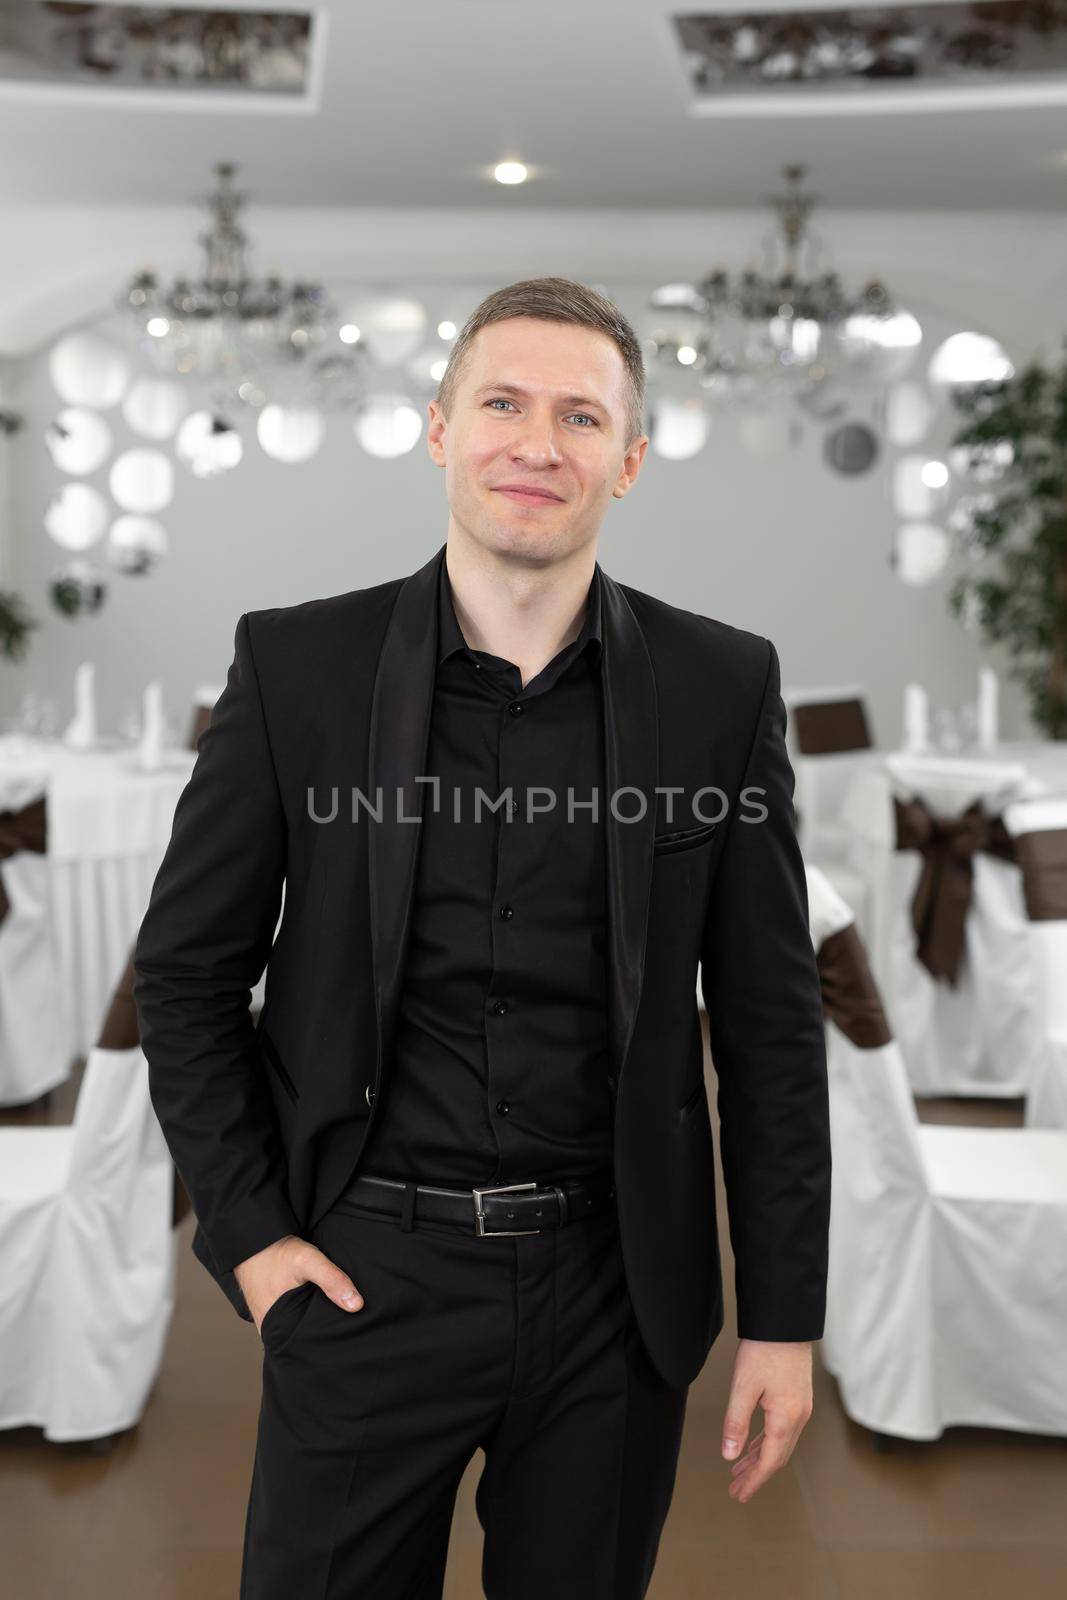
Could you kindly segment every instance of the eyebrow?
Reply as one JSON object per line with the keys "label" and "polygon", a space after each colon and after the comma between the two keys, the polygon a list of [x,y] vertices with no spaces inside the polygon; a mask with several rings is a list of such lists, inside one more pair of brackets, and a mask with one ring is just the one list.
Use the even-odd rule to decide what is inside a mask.
{"label": "eyebrow", "polygon": [[[503,393],[520,396],[525,396],[528,392],[520,386],[505,382],[483,384],[475,393],[476,398],[484,394],[491,392]],[[570,405],[581,405],[593,407],[607,414],[608,408],[600,401],[595,398],[574,394],[569,394],[559,397],[563,402]]]}

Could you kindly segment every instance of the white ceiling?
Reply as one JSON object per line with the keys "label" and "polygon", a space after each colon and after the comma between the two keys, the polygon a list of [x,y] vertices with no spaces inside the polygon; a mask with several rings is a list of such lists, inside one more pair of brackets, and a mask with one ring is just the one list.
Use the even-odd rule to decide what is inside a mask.
{"label": "white ceiling", "polygon": [[[508,214],[530,207],[722,208],[758,204],[776,189],[783,162],[809,163],[812,188],[833,207],[1062,210],[1067,199],[1067,104],[1003,103],[992,89],[961,110],[932,109],[918,96],[905,114],[886,114],[885,90],[849,95],[843,112],[784,114],[768,95],[769,114],[695,116],[669,18],[675,9],[713,9],[680,0],[461,0],[335,0],[319,8],[326,22],[316,109],[300,112],[245,102],[225,109],[204,99],[176,111],[161,94],[0,86],[0,204],[189,203],[205,193],[215,161],[236,160],[241,184],[258,204],[489,208]],[[506,156],[524,159],[538,175],[521,189],[505,189],[484,177],[485,169]]]}

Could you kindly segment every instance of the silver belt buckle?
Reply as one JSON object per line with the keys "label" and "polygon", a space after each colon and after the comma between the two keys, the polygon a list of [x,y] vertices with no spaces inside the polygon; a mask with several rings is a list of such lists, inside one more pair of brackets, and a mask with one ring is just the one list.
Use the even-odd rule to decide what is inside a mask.
{"label": "silver belt buckle", "polygon": [[482,1204],[482,1199],[485,1195],[532,1189],[539,1187],[535,1180],[522,1183],[472,1189],[474,1205],[477,1236],[497,1237],[536,1234],[544,1231],[539,1228],[524,1230],[492,1230],[488,1232],[484,1226],[485,1220]]}

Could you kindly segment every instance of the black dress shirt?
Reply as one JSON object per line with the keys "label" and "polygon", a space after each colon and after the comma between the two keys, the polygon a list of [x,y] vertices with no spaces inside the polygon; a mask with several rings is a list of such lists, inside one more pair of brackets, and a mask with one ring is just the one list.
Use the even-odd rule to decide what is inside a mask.
{"label": "black dress shirt", "polygon": [[424,786],[412,921],[392,1070],[360,1163],[363,1172],[442,1186],[470,1187],[535,1179],[544,1182],[611,1171],[613,1098],[608,1082],[606,936],[607,932],[600,569],[595,565],[582,630],[524,687],[515,664],[466,644],[455,615],[447,569],[442,562],[438,595],[439,644],[425,777],[440,780]]}

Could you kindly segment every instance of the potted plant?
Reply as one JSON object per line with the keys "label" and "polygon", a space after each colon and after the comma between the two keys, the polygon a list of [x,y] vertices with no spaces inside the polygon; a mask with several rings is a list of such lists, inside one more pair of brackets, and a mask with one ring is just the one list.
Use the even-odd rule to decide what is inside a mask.
{"label": "potted plant", "polygon": [[12,660],[20,659],[24,655],[30,631],[39,625],[26,610],[22,599],[14,592],[0,590],[0,654]]}
{"label": "potted plant", "polygon": [[950,591],[949,604],[956,617],[971,617],[987,640],[1006,645],[1013,664],[1008,672],[1027,689],[1032,719],[1050,739],[1067,739],[1067,344],[1058,361],[1036,359],[1009,379],[954,391],[953,402],[966,420],[953,445],[965,454],[979,490],[956,508],[954,523],[969,561]]}

